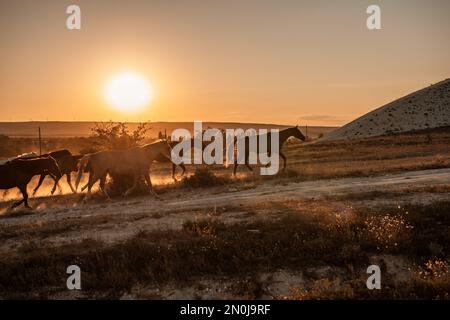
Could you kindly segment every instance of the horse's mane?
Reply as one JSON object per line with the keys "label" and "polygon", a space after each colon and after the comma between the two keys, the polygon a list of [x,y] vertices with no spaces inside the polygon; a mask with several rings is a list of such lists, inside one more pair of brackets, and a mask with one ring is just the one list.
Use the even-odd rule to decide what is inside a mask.
{"label": "horse's mane", "polygon": [[67,156],[72,155],[70,151],[66,149],[62,149],[64,150],[59,150],[51,152],[47,155],[49,155],[54,158],[64,157]]}

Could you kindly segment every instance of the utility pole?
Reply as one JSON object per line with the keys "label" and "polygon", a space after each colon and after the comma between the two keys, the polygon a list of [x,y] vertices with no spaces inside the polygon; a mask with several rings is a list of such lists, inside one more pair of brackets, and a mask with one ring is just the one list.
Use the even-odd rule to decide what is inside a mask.
{"label": "utility pole", "polygon": [[42,145],[41,132],[41,128],[40,125],[38,129],[39,137],[39,154],[41,157],[42,153]]}

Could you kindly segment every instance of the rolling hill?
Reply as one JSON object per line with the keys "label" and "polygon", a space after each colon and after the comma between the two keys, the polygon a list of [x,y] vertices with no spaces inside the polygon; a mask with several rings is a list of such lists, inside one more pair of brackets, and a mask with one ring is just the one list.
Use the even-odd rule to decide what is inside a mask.
{"label": "rolling hill", "polygon": [[364,115],[336,130],[325,135],[320,141],[344,140],[349,139],[357,139],[391,134],[450,126],[450,78],[438,83],[422,89],[389,103]]}

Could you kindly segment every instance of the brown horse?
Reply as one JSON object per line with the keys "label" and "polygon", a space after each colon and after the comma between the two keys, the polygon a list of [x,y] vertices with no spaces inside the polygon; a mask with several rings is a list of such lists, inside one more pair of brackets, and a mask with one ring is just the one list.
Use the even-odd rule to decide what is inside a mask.
{"label": "brown horse", "polygon": [[[51,194],[54,194],[59,181],[62,176],[66,175],[66,180],[72,192],[76,194],[76,191],[72,184],[71,179],[71,172],[77,172],[79,160],[84,156],[82,155],[73,155],[67,150],[56,151],[42,156],[40,157],[46,157],[50,156],[56,160],[62,174],[59,178],[58,176],[54,186],[51,191]],[[34,196],[42,184],[47,174],[41,174],[39,181],[33,192]]]}
{"label": "brown horse", "polygon": [[158,141],[139,147],[121,151],[103,151],[87,155],[81,158],[75,188],[78,188],[83,172],[89,171],[88,192],[88,197],[90,196],[92,187],[96,182],[100,180],[100,186],[104,194],[108,196],[105,189],[106,178],[108,174],[128,175],[133,177],[134,181],[132,187],[125,192],[125,196],[131,193],[137,188],[140,178],[144,177],[150,193],[157,197],[152,187],[149,172],[151,164],[157,157],[162,156],[171,160],[171,148],[166,140],[158,140]]}
{"label": "brown horse", "polygon": [[24,203],[25,207],[30,208],[28,204],[28,200],[27,185],[35,175],[43,175],[41,174],[50,175],[56,181],[57,177],[62,176],[56,161],[52,158],[42,158],[22,160],[15,160],[0,166],[0,189],[4,189],[19,188],[23,196],[23,200],[13,203],[12,209]]}
{"label": "brown horse", "polygon": [[[30,157],[26,159],[31,159],[46,158],[50,157],[56,160],[61,172],[62,176],[57,177],[54,184],[50,194],[54,194],[55,191],[60,179],[65,175],[67,182],[73,193],[76,193],[76,191],[73,187],[71,181],[71,173],[77,171],[79,159],[83,157],[82,155],[73,156],[70,151],[66,149],[55,151],[39,156]],[[42,184],[47,174],[42,174],[37,185],[33,191],[34,196]],[[12,160],[13,161],[21,160],[19,158]]]}
{"label": "brown horse", "polygon": [[[289,128],[279,131],[279,156],[283,159],[284,163],[283,170],[285,170],[286,166],[286,156],[282,153],[281,148],[288,138],[293,137],[297,138],[303,141],[307,139],[305,137],[297,126]],[[245,138],[245,164],[250,171],[254,171],[249,164],[249,138],[247,135]],[[267,132],[267,151],[269,155],[271,151],[271,132]],[[238,166],[237,156],[234,163],[234,168],[233,175],[236,175],[237,166]],[[259,149],[259,141],[260,135],[257,135],[257,144]]]}

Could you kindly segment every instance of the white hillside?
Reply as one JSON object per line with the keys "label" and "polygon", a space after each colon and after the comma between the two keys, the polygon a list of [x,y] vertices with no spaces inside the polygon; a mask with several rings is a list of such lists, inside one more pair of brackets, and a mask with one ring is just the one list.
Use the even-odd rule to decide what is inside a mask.
{"label": "white hillside", "polygon": [[324,141],[350,139],[356,139],[377,136],[394,133],[398,133],[439,127],[450,126],[450,79],[448,79],[410,94],[372,111],[324,136],[320,141]]}

